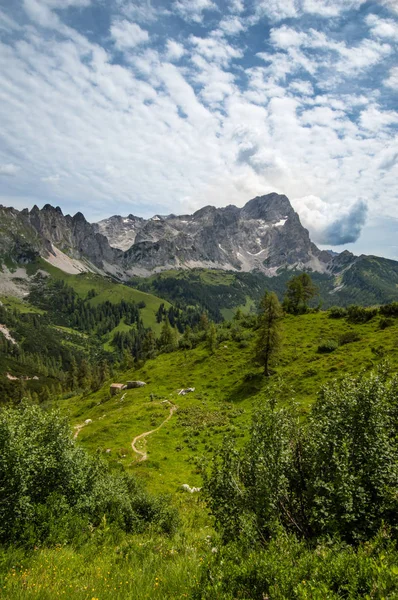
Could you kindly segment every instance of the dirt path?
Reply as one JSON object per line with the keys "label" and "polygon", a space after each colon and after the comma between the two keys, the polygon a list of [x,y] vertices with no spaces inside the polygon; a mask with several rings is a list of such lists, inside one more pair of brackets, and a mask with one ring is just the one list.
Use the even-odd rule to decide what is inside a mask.
{"label": "dirt path", "polygon": [[75,433],[74,431],[73,439],[76,439],[78,436],[80,432],[86,425],[85,423],[74,426]]}
{"label": "dirt path", "polygon": [[138,462],[142,462],[147,460],[147,455],[146,451],[141,451],[136,448],[136,444],[139,440],[144,438],[156,432],[168,422],[177,408],[178,406],[172,405],[168,416],[158,427],[150,431],[145,432],[135,437],[132,442],[131,446],[134,452],[139,455]]}

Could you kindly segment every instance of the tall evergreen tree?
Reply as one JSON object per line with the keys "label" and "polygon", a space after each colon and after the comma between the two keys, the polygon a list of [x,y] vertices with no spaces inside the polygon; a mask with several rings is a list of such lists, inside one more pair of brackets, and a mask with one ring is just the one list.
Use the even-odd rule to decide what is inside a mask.
{"label": "tall evergreen tree", "polygon": [[307,312],[308,308],[308,302],[318,294],[318,290],[308,273],[300,273],[302,274],[292,277],[288,282],[286,292],[283,304],[285,311],[293,314],[299,314]]}
{"label": "tall evergreen tree", "polygon": [[167,316],[163,324],[159,340],[160,348],[165,350],[173,348],[174,342],[174,335],[168,319]]}
{"label": "tall evergreen tree", "polygon": [[254,351],[254,356],[255,362],[263,367],[265,376],[270,376],[270,368],[280,350],[281,344],[281,326],[282,308],[276,295],[273,291],[272,293],[266,293],[260,304],[259,326]]}
{"label": "tall evergreen tree", "polygon": [[217,346],[217,330],[215,325],[212,321],[208,328],[206,335],[206,346],[210,354],[214,354]]}

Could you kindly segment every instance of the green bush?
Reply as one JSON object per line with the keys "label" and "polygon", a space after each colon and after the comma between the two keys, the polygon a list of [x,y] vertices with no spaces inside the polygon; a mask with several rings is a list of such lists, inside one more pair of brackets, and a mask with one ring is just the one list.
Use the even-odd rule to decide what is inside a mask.
{"label": "green bush", "polygon": [[381,317],[379,321],[379,327],[382,331],[383,330],[394,325],[394,320],[391,318]]}
{"label": "green bush", "polygon": [[116,527],[129,532],[142,530],[149,522],[165,531],[172,531],[176,522],[176,515],[165,502],[148,496],[131,476],[111,473],[106,465],[97,458],[92,458],[74,443],[67,420],[56,411],[45,412],[36,406],[24,406],[20,409],[3,409],[0,415],[0,541],[5,542],[19,542],[31,545],[46,541],[50,543],[63,543],[74,538],[77,532],[98,526],[104,518]]}
{"label": "green bush", "polygon": [[195,600],[232,600],[238,598],[261,600],[268,598],[274,600],[332,600],[370,598],[379,600],[397,597],[398,589],[397,549],[387,532],[383,530],[369,543],[361,545],[356,549],[337,543],[319,544],[314,548],[292,536],[279,535],[274,538],[264,547],[254,544],[231,543],[224,547],[219,547],[207,564],[203,568],[198,587],[194,595]]}
{"label": "green bush", "polygon": [[349,322],[356,323],[365,323],[372,319],[378,312],[378,308],[367,308],[360,306],[352,305],[347,308],[347,318]]}
{"label": "green bush", "polygon": [[339,344],[336,340],[332,339],[328,339],[330,340],[323,340],[318,346],[317,352],[321,353],[330,353],[334,351],[338,348]]}
{"label": "green bush", "polygon": [[329,309],[328,314],[329,314],[329,318],[335,318],[333,319],[343,318],[347,316],[347,311],[344,307],[334,306]]}
{"label": "green bush", "polygon": [[340,346],[355,342],[360,340],[361,338],[359,334],[355,331],[351,330],[343,334],[339,337],[339,344]]}
{"label": "green bush", "polygon": [[311,540],[318,540],[336,537],[351,543],[371,539],[383,524],[388,524],[395,532],[398,525],[398,442],[396,434],[398,411],[398,376],[388,379],[385,371],[381,370],[368,377],[348,378],[323,388],[306,422],[302,423],[294,413],[268,404],[256,413],[252,426],[250,441],[239,451],[228,439],[214,458],[211,470],[204,478],[204,489],[212,513],[225,541],[236,539],[240,536],[263,540],[269,539],[283,530]]}
{"label": "green bush", "polygon": [[379,311],[381,315],[388,317],[397,317],[398,315],[398,302],[392,302],[392,303],[381,306],[380,305]]}

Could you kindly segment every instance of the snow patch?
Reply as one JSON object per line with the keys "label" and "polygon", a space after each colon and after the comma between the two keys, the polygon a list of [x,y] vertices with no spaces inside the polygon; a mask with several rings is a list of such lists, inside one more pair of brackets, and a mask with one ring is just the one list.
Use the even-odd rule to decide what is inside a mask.
{"label": "snow patch", "polygon": [[265,251],[266,253],[266,249],[264,249],[260,250],[260,251],[256,253],[252,253],[248,251],[247,252],[249,255],[254,256],[258,256],[264,253]]}
{"label": "snow patch", "polygon": [[220,249],[221,250],[225,253],[227,254],[227,251],[220,245],[222,244],[218,244],[218,246]]}
{"label": "snow patch", "polygon": [[159,216],[156,215],[150,220],[155,221],[159,221],[161,220]]}
{"label": "snow patch", "polygon": [[276,223],[272,225],[275,227],[280,227],[284,226],[285,222],[286,224],[287,218],[287,217],[283,219],[282,219]]}

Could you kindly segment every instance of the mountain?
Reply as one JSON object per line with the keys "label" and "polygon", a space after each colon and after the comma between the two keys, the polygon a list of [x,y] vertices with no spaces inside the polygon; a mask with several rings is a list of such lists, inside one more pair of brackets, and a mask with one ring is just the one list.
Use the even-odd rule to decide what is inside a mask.
{"label": "mountain", "polygon": [[97,231],[105,235],[112,247],[124,250],[122,263],[127,274],[147,276],[155,271],[172,269],[209,268],[226,270],[251,271],[258,270],[273,276],[280,267],[289,267],[324,272],[331,259],[330,253],[320,251],[311,241],[308,231],[304,228],[286,196],[275,194],[253,198],[242,209],[231,205],[224,208],[207,206],[190,215],[176,216],[155,216],[147,221],[130,215],[126,218],[115,216],[97,223]]}
{"label": "mountain", "polygon": [[[24,277],[24,266],[42,259],[68,273],[93,272],[125,281],[174,302],[187,301],[202,305],[208,310],[213,305],[216,315],[229,314],[238,306],[248,306],[266,289],[273,289],[281,296],[293,271],[311,271],[320,289],[324,305],[353,303],[368,304],[388,302],[397,299],[398,279],[398,262],[371,256],[356,256],[346,251],[340,254],[320,250],[311,242],[308,231],[304,228],[286,196],[273,193],[252,199],[242,209],[232,205],[222,208],[207,206],[190,215],[156,215],[149,220],[134,216],[113,216],[98,223],[89,223],[80,211],[73,216],[63,214],[60,208],[49,205],[21,210],[0,206],[0,264],[4,265],[0,283],[0,293],[10,294]],[[207,276],[200,275],[199,270],[211,271],[215,274],[210,283]],[[235,275],[223,277],[222,273]]]}

